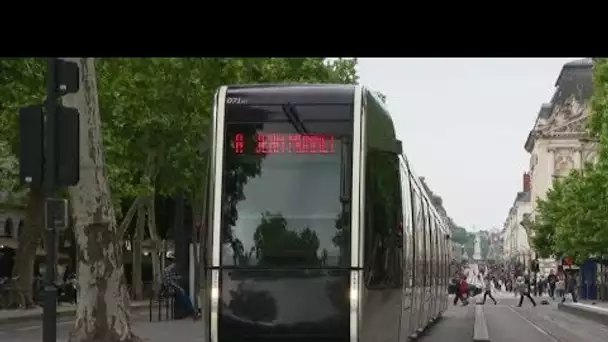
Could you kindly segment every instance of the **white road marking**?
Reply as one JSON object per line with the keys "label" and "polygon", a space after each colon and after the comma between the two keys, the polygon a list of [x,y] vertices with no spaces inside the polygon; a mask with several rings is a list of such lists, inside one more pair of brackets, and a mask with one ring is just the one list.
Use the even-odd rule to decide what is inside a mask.
{"label": "white road marking", "polygon": [[28,331],[40,329],[42,327],[39,325],[35,326],[29,326],[23,327],[16,329],[19,331]]}
{"label": "white road marking", "polygon": [[561,342],[558,340],[543,329],[518,312],[512,307],[508,307],[509,310],[514,313],[523,320],[529,324],[540,333],[544,335],[554,342]]}

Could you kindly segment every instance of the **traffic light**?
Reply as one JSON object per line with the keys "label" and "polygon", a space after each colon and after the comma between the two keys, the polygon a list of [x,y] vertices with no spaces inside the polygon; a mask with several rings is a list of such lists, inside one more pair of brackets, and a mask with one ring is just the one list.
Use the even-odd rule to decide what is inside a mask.
{"label": "traffic light", "polygon": [[38,105],[34,105],[21,108],[19,112],[19,137],[20,143],[19,164],[20,180],[21,184],[37,187],[41,187],[43,180],[43,164],[44,138],[43,133],[44,119],[42,106]]}
{"label": "traffic light", "polygon": [[[31,105],[20,109],[19,118],[20,150],[19,158],[20,166],[20,183],[41,188],[44,182],[49,182],[55,186],[63,187],[76,185],[79,180],[79,113],[77,109],[58,105],[54,106],[54,113],[47,113],[47,124],[50,120],[50,115],[54,117],[54,130],[51,136],[46,135],[43,105]],[[54,88],[54,94],[49,94],[47,101],[57,101],[59,96],[77,92],[79,88],[79,69],[76,63],[55,58],[54,67],[56,74]],[[53,166],[55,179],[44,179],[44,169]],[[45,146],[48,146],[54,150],[54,160],[45,160]]]}

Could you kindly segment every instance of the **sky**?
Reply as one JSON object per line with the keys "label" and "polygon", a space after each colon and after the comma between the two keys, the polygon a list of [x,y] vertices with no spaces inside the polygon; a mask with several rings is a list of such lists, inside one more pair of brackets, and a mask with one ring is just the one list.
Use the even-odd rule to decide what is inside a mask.
{"label": "sky", "polygon": [[471,231],[501,228],[514,201],[517,192],[522,190],[522,178],[529,165],[530,156],[524,149],[524,143],[543,102],[549,102],[555,89],[554,85],[564,63],[580,58],[484,58],[471,59],[403,58],[371,58],[359,59],[358,71],[361,84],[386,95],[388,108],[393,118],[399,138],[417,176],[423,176],[434,193],[442,197],[444,207],[457,224]]}

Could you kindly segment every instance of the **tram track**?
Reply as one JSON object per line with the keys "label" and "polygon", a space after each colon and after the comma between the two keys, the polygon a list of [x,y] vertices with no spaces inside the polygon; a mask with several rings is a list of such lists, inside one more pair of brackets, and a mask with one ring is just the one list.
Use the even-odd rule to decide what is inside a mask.
{"label": "tram track", "polygon": [[568,314],[555,311],[551,309],[546,309],[541,307],[519,310],[513,307],[508,307],[508,310],[532,327],[538,332],[546,337],[553,342],[577,342],[583,340],[586,342],[600,342],[608,340],[608,329],[596,323],[583,320]]}

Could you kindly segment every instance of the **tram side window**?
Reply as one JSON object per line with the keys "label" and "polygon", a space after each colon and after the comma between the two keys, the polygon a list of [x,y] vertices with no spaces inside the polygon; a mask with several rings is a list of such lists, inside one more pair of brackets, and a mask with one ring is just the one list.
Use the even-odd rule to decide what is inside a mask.
{"label": "tram side window", "polygon": [[403,219],[400,177],[398,157],[394,154],[370,149],[367,154],[365,187],[365,219],[364,274],[367,287],[393,287],[400,288],[403,281],[403,246],[399,228]]}
{"label": "tram side window", "polygon": [[442,290],[445,285],[445,239],[443,235],[441,234],[438,238],[439,247],[440,253],[440,262],[439,260],[440,266],[440,275]]}
{"label": "tram side window", "polygon": [[403,228],[405,237],[404,248],[404,259],[405,261],[404,266],[406,286],[410,289],[413,285],[414,273],[413,264],[414,252],[413,250],[414,244],[413,240],[414,236],[412,227],[413,225],[412,209],[413,205],[412,200],[412,189],[411,189],[409,176],[406,169],[402,167],[401,171],[402,197],[404,205],[403,207],[404,213],[404,221]]}
{"label": "tram side window", "polygon": [[437,280],[436,286],[442,283],[441,278],[441,250],[439,244],[438,238],[439,234],[439,227],[436,222],[435,220],[434,222],[434,237],[433,235],[434,241],[433,239],[434,250],[435,276]]}
{"label": "tram side window", "polygon": [[[435,230],[434,219],[431,213],[429,224],[429,261],[431,270],[431,274],[430,285],[433,286],[435,285],[436,275],[436,266],[435,261],[436,255],[434,243],[435,241]],[[430,207],[429,210],[430,212]]]}
{"label": "tram side window", "polygon": [[[431,212],[430,214],[429,223],[429,249],[428,247],[429,253],[429,261],[430,273],[429,286],[435,286],[436,276],[435,254],[434,241],[435,231],[434,218]],[[430,213],[430,206],[429,211]]]}
{"label": "tram side window", "polygon": [[414,262],[415,274],[414,279],[417,287],[423,286],[424,269],[423,268],[424,257],[423,252],[424,245],[423,244],[423,239],[424,221],[425,217],[423,213],[422,201],[418,193],[414,192],[415,202],[414,200],[415,220],[414,232],[415,250]]}

